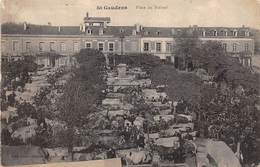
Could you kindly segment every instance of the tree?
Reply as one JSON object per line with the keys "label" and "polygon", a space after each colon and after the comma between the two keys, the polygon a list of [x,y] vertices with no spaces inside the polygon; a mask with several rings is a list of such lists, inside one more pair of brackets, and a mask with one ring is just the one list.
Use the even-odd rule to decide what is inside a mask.
{"label": "tree", "polygon": [[201,42],[200,42],[195,30],[193,33],[187,30],[185,32],[185,30],[183,31],[177,35],[176,42],[176,46],[174,50],[175,60],[175,67],[182,70],[191,70],[193,67],[193,63],[195,62],[192,62],[193,58],[197,57],[200,53],[200,46]]}
{"label": "tree", "polygon": [[20,118],[24,118],[29,117],[36,118],[36,111],[35,107],[31,104],[27,102],[22,102],[24,103],[19,104],[17,108],[17,112]]}
{"label": "tree", "polygon": [[214,76],[215,81],[218,83],[225,82],[231,87],[235,88],[240,85],[244,86],[243,87],[252,91],[257,91],[260,89],[259,84],[259,74],[255,74],[250,71],[250,69],[243,67],[236,58],[233,57],[224,51],[220,42],[210,41],[205,42],[199,45],[200,47],[195,49],[198,54],[193,54],[192,59],[195,68],[201,68],[206,70],[209,74],[210,75]]}
{"label": "tree", "polygon": [[36,107],[36,112],[38,121],[39,120],[44,120],[42,119],[47,118],[51,119],[54,115],[51,104],[51,101],[48,95],[51,91],[50,87],[42,87],[37,94],[33,96],[33,103]]}
{"label": "tree", "polygon": [[[256,112],[257,97],[259,96],[259,74],[252,73],[249,69],[244,67],[233,57],[232,57],[223,51],[221,43],[217,42],[213,42],[197,43],[196,38],[182,38],[177,39],[177,46],[175,52],[177,54],[186,60],[191,57],[192,63],[195,68],[201,68],[206,70],[209,75],[213,75],[218,87],[203,84],[202,80],[192,73],[181,72],[170,66],[164,65],[154,68],[152,72],[152,83],[156,85],[161,84],[166,85],[166,94],[172,99],[177,100],[181,99],[186,101],[193,106],[193,110],[198,110],[199,120],[205,123],[205,126],[212,125],[217,127],[218,138],[225,141],[231,137],[234,138],[237,145],[240,145],[244,155],[249,155],[252,146],[255,139],[256,119],[257,121]],[[226,84],[226,88],[224,89],[220,86],[224,83]],[[250,140],[245,138],[251,136]],[[187,67],[185,62],[183,67]]]}
{"label": "tree", "polygon": [[103,99],[99,99],[102,97],[102,91],[105,86],[104,80],[104,76],[105,59],[103,54],[97,50],[85,49],[86,50],[81,50],[79,54],[75,55],[79,66],[78,68],[74,69],[74,77],[69,80],[66,84],[64,89],[64,93],[60,99],[57,106],[59,106],[59,117],[66,125],[66,130],[65,134],[66,136],[63,141],[68,148],[69,153],[71,153],[73,161],[73,156],[72,151],[75,144],[76,139],[74,136],[79,133],[83,135],[91,131],[91,125],[89,125],[90,117],[91,114],[97,111],[97,104]]}
{"label": "tree", "polygon": [[176,101],[180,100],[184,100],[190,103],[194,103],[194,104],[199,102],[200,94],[200,93],[202,82],[199,77],[192,73],[188,73],[177,71],[173,66],[169,65],[164,65],[153,69],[153,71],[151,77],[152,83],[156,85],[166,85],[166,89],[165,89],[168,96],[172,99]]}

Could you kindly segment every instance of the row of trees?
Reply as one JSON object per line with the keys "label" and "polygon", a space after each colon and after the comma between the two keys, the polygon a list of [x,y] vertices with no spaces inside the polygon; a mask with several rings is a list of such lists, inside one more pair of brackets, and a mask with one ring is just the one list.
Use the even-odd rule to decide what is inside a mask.
{"label": "row of trees", "polygon": [[91,114],[97,111],[97,106],[100,102],[103,96],[102,91],[105,87],[104,77],[105,63],[105,58],[103,54],[96,50],[83,49],[75,57],[78,63],[78,68],[73,69],[73,76],[66,84],[64,89],[64,93],[57,103],[59,113],[58,115],[58,119],[66,123],[66,129],[64,133],[64,144],[68,149],[69,153],[71,153],[73,159],[72,150],[77,141],[77,136],[85,136],[91,132],[90,118],[90,114]]}
{"label": "row of trees", "polygon": [[[249,69],[243,67],[233,58],[229,56],[223,51],[221,43],[215,42],[208,42],[202,43],[195,37],[178,38],[176,42],[177,43],[175,52],[179,58],[183,59],[186,68],[187,66],[187,61],[191,62],[193,66],[193,70],[204,69],[208,75],[213,76],[212,82],[216,83],[217,87],[206,84],[203,84],[203,80],[192,72],[190,73],[180,71],[170,65],[164,65],[154,68],[152,72],[152,82],[156,84],[161,84],[166,85],[166,92],[171,99],[176,100],[180,100],[181,99],[189,103],[190,109],[198,113],[201,123],[206,126],[213,125],[220,127],[225,126],[218,133],[221,140],[233,138],[235,143],[240,144],[244,155],[250,155],[250,151],[252,151],[252,143],[255,139],[256,125],[257,118],[256,115],[257,111],[256,106],[259,93],[259,74],[252,73]],[[254,140],[246,140],[245,137],[250,135]],[[246,160],[249,160],[249,156],[246,156]]]}
{"label": "row of trees", "polygon": [[33,59],[27,58],[26,59],[14,61],[2,61],[1,63],[1,67],[2,79],[1,86],[4,87],[12,84],[10,82],[18,77],[20,79],[21,85],[23,85],[24,86],[27,81],[28,83],[29,76],[29,72],[35,72],[37,69],[37,65],[38,64],[34,63]]}
{"label": "row of trees", "polygon": [[[258,90],[260,88],[258,83],[259,74],[255,74],[251,73],[250,69],[243,67],[238,61],[238,59],[231,56],[226,52],[225,52],[221,43],[220,42],[212,41],[202,42],[204,41],[199,40],[195,33],[190,35],[186,33],[187,34],[183,34],[178,38],[176,38],[176,46],[174,50],[175,56],[182,60],[184,68],[188,68],[188,63],[191,63],[193,68],[196,69],[200,68],[204,69],[211,75],[215,76],[216,81],[221,81],[225,80],[229,84],[234,86],[241,85],[246,87]],[[179,68],[179,66],[176,67]]]}

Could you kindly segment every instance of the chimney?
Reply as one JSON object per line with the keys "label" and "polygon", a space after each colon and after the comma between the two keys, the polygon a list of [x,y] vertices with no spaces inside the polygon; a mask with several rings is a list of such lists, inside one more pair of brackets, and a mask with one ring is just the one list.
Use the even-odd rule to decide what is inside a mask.
{"label": "chimney", "polygon": [[246,29],[245,32],[245,36],[248,36],[246,37],[250,36],[250,32],[249,29]]}
{"label": "chimney", "polygon": [[172,35],[175,35],[175,29],[173,27],[171,30]]}
{"label": "chimney", "polygon": [[104,22],[103,25],[104,28],[107,28],[107,22]]}
{"label": "chimney", "polygon": [[193,25],[193,30],[198,30],[198,25]]}
{"label": "chimney", "polygon": [[80,31],[81,33],[82,31],[82,27],[83,29],[82,24],[79,25]]}
{"label": "chimney", "polygon": [[136,31],[138,34],[141,30],[141,25],[139,24],[135,24]]}
{"label": "chimney", "polygon": [[86,18],[90,17],[89,16],[89,13],[87,11],[86,13]]}
{"label": "chimney", "polygon": [[82,27],[82,32],[85,32],[86,27],[84,23]]}
{"label": "chimney", "polygon": [[27,23],[25,21],[23,25],[24,27],[24,31],[27,30]]}

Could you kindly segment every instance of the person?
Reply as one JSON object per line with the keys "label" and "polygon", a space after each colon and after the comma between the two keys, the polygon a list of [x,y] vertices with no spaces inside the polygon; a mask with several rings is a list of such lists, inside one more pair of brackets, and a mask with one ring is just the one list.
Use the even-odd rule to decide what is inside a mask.
{"label": "person", "polygon": [[163,119],[162,118],[160,115],[159,125],[161,130],[163,129],[163,130],[167,129],[167,122]]}
{"label": "person", "polygon": [[152,160],[152,167],[158,167],[161,165],[159,163],[161,159],[159,153],[158,152],[154,152]]}
{"label": "person", "polygon": [[145,138],[142,134],[138,134],[137,137],[137,142],[138,150],[140,148],[144,148],[145,144]]}
{"label": "person", "polygon": [[125,137],[126,141],[129,141],[131,136],[132,129],[132,125],[131,127],[129,123],[127,123],[125,129]]}
{"label": "person", "polygon": [[193,136],[188,132],[186,137],[188,141],[189,140],[193,140]]}
{"label": "person", "polygon": [[156,101],[154,97],[152,97],[152,102],[156,102]]}
{"label": "person", "polygon": [[15,99],[16,95],[13,90],[12,95],[11,93],[8,97],[8,102],[10,106],[14,106],[15,103]]}
{"label": "person", "polygon": [[2,101],[6,101],[6,90],[4,88],[1,93],[1,95]]}
{"label": "person", "polygon": [[107,145],[104,144],[100,141],[99,140],[96,146],[96,150],[97,148],[99,152],[102,152],[103,149],[107,149],[108,148]]}
{"label": "person", "polygon": [[116,158],[116,154],[114,149],[113,148],[109,148],[109,150],[107,152],[107,158]]}

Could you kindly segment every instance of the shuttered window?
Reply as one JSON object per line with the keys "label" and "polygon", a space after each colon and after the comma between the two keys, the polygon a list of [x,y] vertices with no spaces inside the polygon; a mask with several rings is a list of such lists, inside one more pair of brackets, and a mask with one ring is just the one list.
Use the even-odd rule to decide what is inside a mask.
{"label": "shuttered window", "polygon": [[149,51],[149,44],[150,43],[146,42],[145,41],[143,50],[145,51]]}
{"label": "shuttered window", "polygon": [[61,42],[60,47],[61,52],[67,51],[66,50],[66,46],[64,42]]}
{"label": "shuttered window", "polygon": [[161,52],[161,43],[156,43],[156,52]]}

